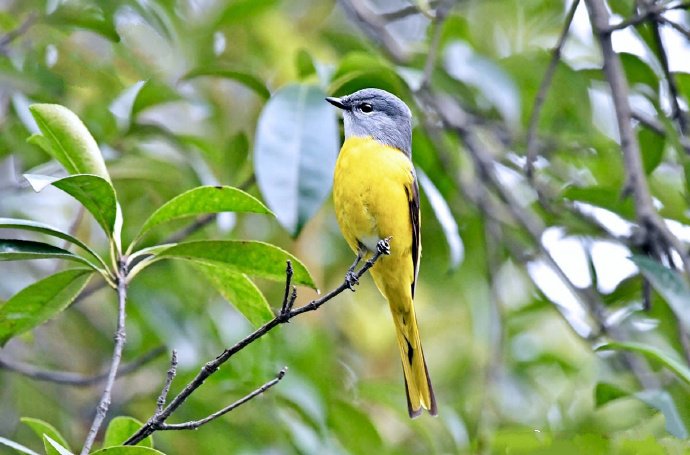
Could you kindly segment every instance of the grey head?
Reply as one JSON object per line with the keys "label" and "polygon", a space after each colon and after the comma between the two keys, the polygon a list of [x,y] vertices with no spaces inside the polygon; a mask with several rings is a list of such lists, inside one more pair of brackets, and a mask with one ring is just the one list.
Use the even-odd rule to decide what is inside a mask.
{"label": "grey head", "polygon": [[367,88],[340,98],[332,97],[325,98],[328,102],[343,110],[345,134],[345,138],[356,137],[371,137],[382,143],[396,148],[404,152],[409,158],[411,154],[411,112],[408,106],[396,96],[384,90]]}

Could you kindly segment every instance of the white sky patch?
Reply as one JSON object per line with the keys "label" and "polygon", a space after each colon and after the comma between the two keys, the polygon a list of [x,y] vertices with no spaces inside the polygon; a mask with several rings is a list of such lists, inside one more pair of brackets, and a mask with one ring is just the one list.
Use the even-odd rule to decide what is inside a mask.
{"label": "white sky patch", "polygon": [[606,209],[589,204],[575,201],[574,205],[581,213],[592,216],[600,222],[612,234],[616,236],[628,236],[632,234],[632,230],[634,225],[617,214]]}
{"label": "white sky patch", "polygon": [[497,162],[494,162],[494,167],[497,178],[501,184],[511,190],[511,191],[518,201],[524,206],[528,205],[535,201],[537,198],[536,192],[526,183],[523,175],[510,168],[503,165]]}
{"label": "white sky patch", "polygon": [[615,109],[608,86],[605,82],[599,82],[593,81],[591,86],[588,90],[590,101],[592,108],[592,121],[596,128],[604,134],[620,144],[620,138],[616,118]]}
{"label": "white sky patch", "polygon": [[591,247],[591,254],[598,281],[598,291],[608,294],[615,290],[619,283],[625,279],[637,273],[637,268],[629,258],[632,254],[628,248],[618,243],[607,241],[593,241]]}

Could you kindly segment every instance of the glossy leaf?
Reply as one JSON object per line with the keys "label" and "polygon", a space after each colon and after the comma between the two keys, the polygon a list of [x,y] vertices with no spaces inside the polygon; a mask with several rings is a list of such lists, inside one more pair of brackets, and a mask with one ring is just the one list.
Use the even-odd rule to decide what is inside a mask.
{"label": "glossy leaf", "polygon": [[[77,115],[65,107],[57,104],[34,104],[29,108],[44,138],[37,143],[43,147],[48,146],[47,152],[60,162],[70,174],[91,174],[96,175],[110,182],[110,179],[100,149],[89,131]],[[31,141],[38,141],[34,137]]]}
{"label": "glossy leaf", "polygon": [[232,271],[225,266],[219,267],[212,264],[204,264],[198,263],[196,265],[224,298],[236,308],[253,326],[258,327],[272,319],[274,315],[265,297],[254,283],[245,274]]}
{"label": "glossy leaf", "polygon": [[652,259],[646,256],[636,255],[631,258],[654,288],[666,301],[678,319],[684,326],[686,330],[690,330],[690,287],[687,282],[681,274],[664,266]]}
{"label": "glossy leaf", "polygon": [[241,84],[255,92],[258,95],[264,99],[268,99],[272,96],[270,92],[262,81],[256,77],[248,73],[221,68],[212,68],[202,67],[191,71],[183,76],[181,80],[188,80],[200,77],[209,76],[229,79]]}
{"label": "glossy leaf", "polygon": [[16,442],[0,436],[0,444],[9,447],[19,453],[30,455],[39,455],[38,453]]}
{"label": "glossy leaf", "polygon": [[0,307],[0,346],[5,344],[10,338],[32,329],[52,318],[68,307],[86,285],[92,274],[91,270],[81,269],[73,269],[60,272],[38,281],[25,288],[9,299],[5,304]]}
{"label": "glossy leaf", "polygon": [[60,453],[57,449],[47,442],[46,436],[57,442],[66,449],[70,450],[67,442],[54,426],[42,420],[28,417],[23,417],[19,420],[30,427],[39,438],[44,441],[45,449],[47,455],[60,455]]}
{"label": "glossy leaf", "polygon": [[[121,445],[133,434],[143,426],[143,423],[132,417],[126,416],[117,416],[111,420],[108,426],[104,437],[103,448],[106,448]],[[153,441],[152,436],[149,436],[136,446],[145,447],[153,447]]]}
{"label": "glossy leaf", "polygon": [[677,377],[690,386],[690,370],[684,364],[657,348],[639,343],[629,342],[609,342],[597,347],[596,351],[615,350],[621,350],[635,352],[643,355],[650,359],[658,362],[674,373]]}
{"label": "glossy leaf", "polygon": [[462,261],[464,254],[464,246],[460,236],[458,226],[446,201],[430,179],[421,170],[417,170],[417,174],[419,182],[442,228],[449,250],[450,268],[454,269],[458,267]]}
{"label": "glossy leaf", "polygon": [[291,260],[294,270],[293,283],[305,285],[314,288],[314,282],[306,268],[296,257],[278,247],[267,243],[254,241],[214,240],[179,243],[159,253],[157,258],[180,258],[197,262],[224,265],[234,272],[280,281],[285,281],[285,269],[287,260]]}
{"label": "glossy leaf", "polygon": [[30,220],[17,219],[11,218],[0,218],[0,228],[14,229],[18,229],[38,232],[65,240],[78,246],[88,252],[97,259],[99,257],[96,252],[80,240],[70,234],[46,224]]}
{"label": "glossy leaf", "polygon": [[261,114],[256,131],[254,157],[254,166],[257,182],[266,202],[281,224],[294,236],[298,234],[304,225],[315,213],[329,194],[339,145],[338,129],[335,109],[323,100],[326,95],[319,87],[308,85],[292,85],[279,90],[268,102]]}
{"label": "glossy leaf", "polygon": [[71,195],[81,203],[94,217],[98,223],[104,230],[109,238],[119,238],[119,232],[121,228],[121,217],[114,189],[108,180],[96,175],[81,174],[62,178],[56,178],[32,174],[23,175],[29,182],[35,191],[39,192],[47,186],[52,185]]}
{"label": "glossy leaf", "polygon": [[153,227],[171,220],[208,213],[237,212],[271,213],[258,199],[239,189],[228,186],[202,186],[190,190],[177,196],[163,205],[152,214],[144,224],[139,235],[142,235]]}
{"label": "glossy leaf", "polygon": [[48,244],[40,242],[10,239],[0,239],[0,261],[10,261],[40,259],[62,259],[75,261],[87,265],[95,270],[97,267],[84,258],[64,249]]}
{"label": "glossy leaf", "polygon": [[61,444],[53,439],[48,435],[44,435],[43,438],[44,442],[44,446],[47,454],[68,455],[73,455],[73,453]]}

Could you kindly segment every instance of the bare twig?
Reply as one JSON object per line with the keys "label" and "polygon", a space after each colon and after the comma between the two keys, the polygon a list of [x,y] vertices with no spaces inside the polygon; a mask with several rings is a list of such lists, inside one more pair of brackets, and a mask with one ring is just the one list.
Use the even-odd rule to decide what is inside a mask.
{"label": "bare twig", "polygon": [[159,396],[157,400],[157,407],[156,414],[161,414],[166,403],[169,390],[176,374],[177,366],[177,350],[172,350],[170,365],[169,369],[166,376],[166,380]]}
{"label": "bare twig", "polygon": [[[671,73],[668,58],[661,35],[658,22],[654,21],[651,25],[653,36],[657,49],[660,63],[666,80],[668,85],[669,93],[669,97],[672,109],[671,116],[677,121],[680,131],[684,136],[687,132],[687,120],[679,103],[679,92],[674,75]],[[654,16],[658,21],[667,22],[661,15]]]}
{"label": "bare twig", "polygon": [[0,54],[6,54],[6,47],[13,41],[26,33],[32,25],[36,22],[38,16],[35,12],[31,12],[26,18],[18,27],[10,31],[4,35],[0,37]]}
{"label": "bare twig", "polygon": [[85,455],[89,453],[102,423],[110,406],[112,390],[122,356],[126,337],[125,327],[126,315],[127,283],[127,266],[124,258],[118,258],[117,283],[118,305],[118,318],[117,327],[114,338],[115,340],[115,345],[110,368],[104,390],[96,410],[96,414],[82,449],[81,455]]}
{"label": "bare twig", "polygon": [[[632,111],[632,117],[641,124],[649,129],[653,132],[661,136],[665,136],[667,132],[662,124],[655,118],[646,114],[646,113],[636,110]],[[690,154],[690,141],[687,137],[681,136],[679,139],[681,145],[685,152]]]}
{"label": "bare twig", "polygon": [[[419,6],[415,4],[416,5],[409,5],[393,11],[382,13],[380,15],[381,18],[387,22],[392,22],[400,20],[416,14],[421,14],[425,16],[430,19],[434,19],[436,17],[435,14],[422,10]],[[431,1],[428,5],[435,8],[437,3],[440,1]]]}
{"label": "bare twig", "polygon": [[680,33],[684,35],[686,39],[690,40],[690,30],[689,30],[676,22],[672,21],[668,19],[663,16],[659,15],[659,20],[665,24],[670,26]]}
{"label": "bare twig", "polygon": [[420,85],[422,87],[427,85],[431,78],[436,61],[444,22],[450,10],[451,2],[447,1],[441,1],[437,9],[432,23],[433,31],[431,42],[428,49],[427,56],[424,67],[422,81]]}
{"label": "bare twig", "polygon": [[232,411],[243,404],[262,394],[282,380],[287,371],[287,367],[285,367],[279,371],[275,378],[267,382],[247,395],[222,409],[200,420],[192,421],[176,424],[162,424],[158,430],[193,430],[222,416]]}
{"label": "bare twig", "polygon": [[573,19],[580,0],[574,0],[566,16],[564,25],[558,40],[551,52],[551,59],[541,82],[537,93],[529,120],[527,135],[527,154],[525,171],[528,178],[532,181],[534,174],[534,162],[537,156],[537,129],[539,122],[541,111],[543,106],[560,58],[562,49],[566,40]]}
{"label": "bare twig", "polygon": [[663,220],[655,210],[643,169],[638,140],[632,128],[632,114],[629,102],[629,92],[628,85],[619,56],[615,52],[612,45],[611,36],[607,31],[609,15],[603,0],[586,0],[592,26],[600,41],[604,62],[603,70],[610,87],[617,120],[627,178],[625,189],[627,193],[631,193],[635,201],[637,221],[650,245],[660,254],[667,246],[676,250],[681,257],[686,274],[690,275],[690,261],[685,247],[670,231]]}
{"label": "bare twig", "polygon": [[[139,430],[126,441],[124,445],[134,445],[160,429],[167,419],[180,405],[184,403],[193,392],[204,383],[206,379],[214,373],[235,354],[265,335],[276,327],[303,313],[315,310],[341,293],[350,288],[347,279],[335,289],[318,299],[312,301],[299,308],[280,313],[271,320],[238,342],[233,346],[225,350],[213,360],[206,363],[200,371],[168,405],[162,412],[154,414]],[[386,254],[382,247],[362,267],[354,276],[358,279],[372,267],[382,254]],[[296,294],[293,288],[293,300]]]}
{"label": "bare twig", "polygon": [[666,11],[673,9],[677,9],[679,5],[673,6],[669,6],[668,4],[660,3],[646,5],[645,11],[641,11],[633,16],[616,24],[610,25],[608,23],[608,18],[606,25],[602,24],[602,28],[598,31],[602,33],[607,34],[633,26],[635,26],[654,18],[656,16],[661,14]]}
{"label": "bare twig", "polygon": [[[97,384],[107,379],[109,372],[91,376],[70,372],[43,370],[27,364],[0,358],[0,368],[15,372],[35,380],[73,386],[89,386]],[[118,378],[136,371],[144,365],[165,352],[165,348],[160,346],[144,354],[135,360],[122,366],[119,370],[117,376]]]}

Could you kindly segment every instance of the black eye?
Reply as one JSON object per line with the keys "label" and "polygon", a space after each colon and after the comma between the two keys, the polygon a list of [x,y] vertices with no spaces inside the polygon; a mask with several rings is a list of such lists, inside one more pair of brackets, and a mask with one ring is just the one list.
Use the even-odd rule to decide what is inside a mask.
{"label": "black eye", "polygon": [[373,108],[371,104],[367,103],[363,103],[359,105],[359,108],[362,112],[367,113],[371,113],[373,110]]}

